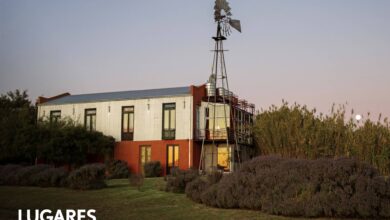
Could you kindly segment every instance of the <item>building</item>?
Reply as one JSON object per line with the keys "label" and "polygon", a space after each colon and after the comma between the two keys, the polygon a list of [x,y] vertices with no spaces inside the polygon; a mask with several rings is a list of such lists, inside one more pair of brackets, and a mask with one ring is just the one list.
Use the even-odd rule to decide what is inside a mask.
{"label": "building", "polygon": [[[202,142],[204,147],[204,159],[202,165],[206,170],[219,169],[230,172],[238,161],[250,158],[253,153],[251,127],[253,121],[254,105],[248,105],[246,101],[238,100],[236,96],[231,96],[231,105],[221,103],[213,104],[208,103],[208,92],[205,85],[197,86],[116,92],[74,95],[67,93],[49,98],[39,97],[37,102],[38,112],[38,117],[47,120],[59,120],[65,118],[69,118],[84,126],[88,130],[96,130],[114,137],[116,142],[113,158],[126,161],[132,172],[138,173],[142,171],[143,164],[149,161],[160,161],[164,168],[164,175],[169,173],[172,167],[177,167],[181,169],[198,168],[201,162]],[[238,156],[232,156],[231,146],[227,146],[226,139],[238,144],[239,159],[233,159]],[[209,142],[217,143],[216,147],[207,147]],[[223,114],[226,110],[231,113],[227,116]],[[236,135],[230,135],[234,129]],[[213,132],[209,131],[213,127]]]}

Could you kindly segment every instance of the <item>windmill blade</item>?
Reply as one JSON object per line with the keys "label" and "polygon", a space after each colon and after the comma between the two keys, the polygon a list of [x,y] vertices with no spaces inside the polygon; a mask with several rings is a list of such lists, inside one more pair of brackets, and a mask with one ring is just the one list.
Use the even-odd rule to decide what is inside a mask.
{"label": "windmill blade", "polygon": [[241,25],[240,20],[238,20],[230,19],[229,22],[230,25],[235,29],[241,33],[242,32],[241,27]]}
{"label": "windmill blade", "polygon": [[228,2],[226,1],[225,0],[226,4],[224,9],[226,13],[230,13],[231,11],[231,7],[230,7]]}
{"label": "windmill blade", "polygon": [[217,10],[223,10],[227,13],[230,12],[231,9],[228,2],[225,0],[217,0],[215,1],[215,5],[214,9]]}
{"label": "windmill blade", "polygon": [[222,0],[215,0],[215,4],[214,9],[217,10],[221,10],[223,6],[223,4]]}

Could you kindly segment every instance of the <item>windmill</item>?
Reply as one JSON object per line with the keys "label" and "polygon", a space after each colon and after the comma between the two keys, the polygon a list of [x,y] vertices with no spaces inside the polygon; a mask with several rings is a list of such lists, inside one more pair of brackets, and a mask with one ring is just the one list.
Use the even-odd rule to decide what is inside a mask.
{"label": "windmill", "polygon": [[[205,109],[205,120],[204,124],[205,130],[202,140],[201,156],[200,160],[199,169],[203,173],[206,169],[205,161],[206,155],[206,151],[211,148],[213,153],[222,143],[228,149],[229,171],[234,171],[235,165],[241,162],[238,148],[237,137],[235,129],[235,117],[233,111],[234,96],[229,89],[224,53],[223,43],[232,32],[232,28],[241,33],[241,24],[239,20],[232,19],[231,9],[227,0],[216,0],[214,8],[214,19],[217,26],[216,36],[212,37],[215,42],[214,55],[211,73],[207,85],[206,83],[207,95],[207,105]],[[218,122],[215,120],[221,120],[221,110],[222,112],[224,123]],[[214,156],[211,154],[211,160],[214,160]],[[219,124],[225,125],[220,129]],[[211,162],[213,167],[215,162]]]}

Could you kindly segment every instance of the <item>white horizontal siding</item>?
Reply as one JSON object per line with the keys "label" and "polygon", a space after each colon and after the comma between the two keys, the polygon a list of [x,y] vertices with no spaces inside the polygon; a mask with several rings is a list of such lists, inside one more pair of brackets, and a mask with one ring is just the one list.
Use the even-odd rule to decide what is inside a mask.
{"label": "white horizontal siding", "polygon": [[[130,100],[103,102],[80,103],[74,104],[52,105],[38,105],[38,118],[46,117],[50,117],[50,111],[57,110],[61,110],[61,119],[68,117],[80,124],[84,125],[84,115],[85,109],[92,108],[96,108],[96,130],[100,131],[107,135],[112,135],[118,142],[121,138],[121,128],[122,106],[134,106],[134,114],[135,118],[134,125],[134,141],[161,140],[162,130],[162,108],[164,103],[176,103],[176,139],[192,139],[193,128],[192,127],[192,96],[180,96],[176,97],[170,97],[146,99]],[[150,107],[148,108],[148,103]]]}

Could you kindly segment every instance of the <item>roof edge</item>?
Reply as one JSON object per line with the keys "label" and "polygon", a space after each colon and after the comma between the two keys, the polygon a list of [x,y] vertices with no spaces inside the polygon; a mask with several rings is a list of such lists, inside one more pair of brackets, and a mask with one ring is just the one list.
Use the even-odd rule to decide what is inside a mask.
{"label": "roof edge", "polygon": [[[68,95],[70,99],[71,97],[86,96],[102,95],[107,94],[113,94],[127,92],[138,92],[149,91],[158,90],[181,89],[185,89],[187,90],[186,94],[182,93],[176,94],[176,96],[182,96],[193,95],[193,91],[194,87],[197,88],[197,86],[191,85],[188,86],[176,87],[161,88],[153,89],[143,89],[137,90],[119,91],[107,92],[93,93],[89,93],[70,95],[69,93],[65,93],[52,97],[48,98],[40,96],[37,100],[37,105],[53,105],[72,104],[86,102],[84,103],[91,102],[101,102],[114,101],[131,100],[135,100],[140,99],[139,97],[129,98],[122,98],[118,97],[111,99],[105,99],[86,101],[86,100],[81,102],[77,101],[68,101],[63,103],[57,102],[57,98],[58,99],[64,98],[68,100]],[[142,99],[159,98],[167,97],[172,95],[157,94],[157,95],[146,96],[142,97]]]}
{"label": "roof edge", "polygon": [[63,93],[55,96],[50,97],[46,97],[40,96],[37,98],[36,103],[37,105],[45,103],[51,101],[61,98],[66,97],[64,96],[68,96],[72,95],[68,92],[65,92],[67,93]]}

